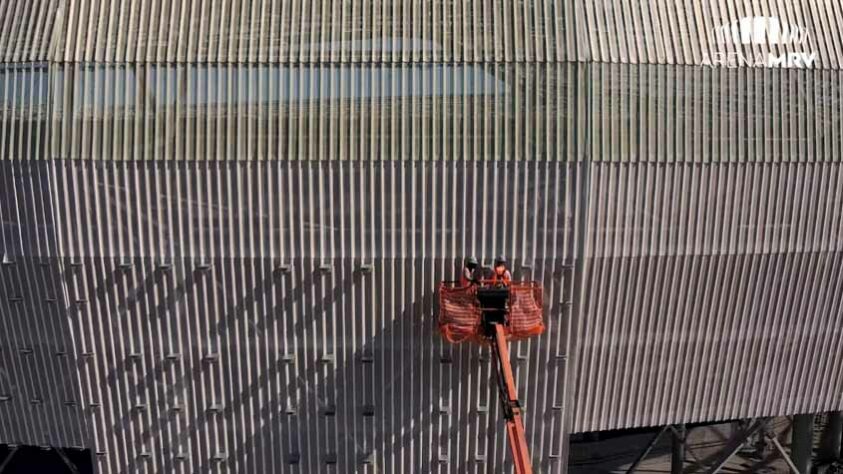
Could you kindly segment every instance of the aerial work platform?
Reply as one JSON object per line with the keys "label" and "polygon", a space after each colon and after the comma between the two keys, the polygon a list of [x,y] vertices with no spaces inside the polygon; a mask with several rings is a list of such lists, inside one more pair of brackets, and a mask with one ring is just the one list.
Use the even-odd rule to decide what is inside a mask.
{"label": "aerial work platform", "polygon": [[[502,327],[507,340],[521,340],[542,334],[545,329],[542,316],[542,287],[536,282],[513,282],[507,286],[497,287],[483,280],[480,285],[459,286],[458,282],[443,282],[439,288],[440,302],[439,329],[448,342],[457,343],[469,340],[477,343],[486,344],[490,342],[487,334],[483,333],[484,309],[494,312],[499,310],[487,305],[502,304],[507,316]],[[495,290],[505,289],[506,301],[495,301],[493,295]]]}
{"label": "aerial work platform", "polygon": [[509,356],[507,341],[524,339],[542,334],[545,329],[542,316],[542,288],[537,282],[513,282],[504,284],[482,280],[479,284],[461,285],[455,282],[444,282],[440,284],[439,291],[440,304],[439,329],[445,339],[454,343],[468,341],[489,346],[496,365],[498,391],[502,406],[516,474],[532,474],[531,462],[521,415],[522,411],[518,398]]}

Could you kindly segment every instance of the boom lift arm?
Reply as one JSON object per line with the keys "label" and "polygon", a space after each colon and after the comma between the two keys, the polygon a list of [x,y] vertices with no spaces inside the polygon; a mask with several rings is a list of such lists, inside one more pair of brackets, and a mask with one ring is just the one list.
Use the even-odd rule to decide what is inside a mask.
{"label": "boom lift arm", "polygon": [[490,348],[495,365],[497,387],[505,420],[508,440],[513,458],[515,474],[533,474],[522,416],[522,409],[519,402],[508,349],[508,340],[518,340],[541,335],[544,331],[541,286],[534,282],[508,282],[482,281],[477,285],[464,285],[456,286],[456,282],[441,282],[440,287],[440,308],[439,329],[446,340],[453,342],[472,341]]}
{"label": "boom lift arm", "polygon": [[532,474],[532,470],[523,422],[521,416],[521,408],[519,403],[510,361],[506,337],[502,325],[495,323],[494,328],[494,338],[491,345],[493,357],[497,363],[497,377],[499,388],[499,394],[503,409],[506,424],[509,443],[513,457],[516,474]]}

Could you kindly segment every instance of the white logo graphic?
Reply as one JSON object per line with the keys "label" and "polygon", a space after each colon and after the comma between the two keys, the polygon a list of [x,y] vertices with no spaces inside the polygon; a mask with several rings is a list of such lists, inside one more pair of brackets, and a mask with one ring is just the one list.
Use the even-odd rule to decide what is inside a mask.
{"label": "white logo graphic", "polygon": [[779,55],[774,53],[758,54],[748,57],[739,51],[751,51],[752,45],[777,46],[790,45],[792,49],[798,49],[808,41],[809,31],[802,26],[786,23],[775,17],[753,16],[741,18],[713,29],[711,35],[715,51],[712,56],[704,55],[703,65],[730,67],[746,66],[751,67],[769,67],[810,68],[815,63],[817,56],[816,52],[795,52]]}
{"label": "white logo graphic", "polygon": [[728,24],[715,28],[714,32],[718,43],[768,45],[802,44],[808,39],[808,30],[802,27],[781,22],[778,17],[745,17]]}

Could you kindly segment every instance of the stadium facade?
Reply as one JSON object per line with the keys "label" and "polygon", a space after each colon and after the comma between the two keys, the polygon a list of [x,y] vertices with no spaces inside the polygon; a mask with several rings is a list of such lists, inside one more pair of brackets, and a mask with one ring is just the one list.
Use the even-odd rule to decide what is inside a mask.
{"label": "stadium facade", "polygon": [[8,0],[0,18],[0,443],[91,449],[98,472],[485,472],[510,466],[487,355],[480,348],[447,345],[436,334],[436,284],[456,276],[462,257],[510,256],[516,278],[537,280],[544,285],[547,334],[512,347],[534,466],[544,472],[565,472],[569,433],[843,410],[843,257],[842,7],[837,1],[436,1]]}

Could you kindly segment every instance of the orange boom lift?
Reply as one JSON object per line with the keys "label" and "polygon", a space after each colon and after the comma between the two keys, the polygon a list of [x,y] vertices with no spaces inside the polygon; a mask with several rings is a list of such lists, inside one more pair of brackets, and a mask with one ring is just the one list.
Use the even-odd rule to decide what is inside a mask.
{"label": "orange boom lift", "polygon": [[445,339],[454,343],[468,341],[489,346],[496,365],[497,383],[516,474],[532,474],[532,467],[513,374],[507,344],[508,340],[524,339],[542,334],[545,328],[542,319],[542,288],[535,282],[515,282],[504,284],[498,282],[484,281],[479,285],[460,286],[455,282],[442,282],[439,287],[440,299],[439,329]]}

